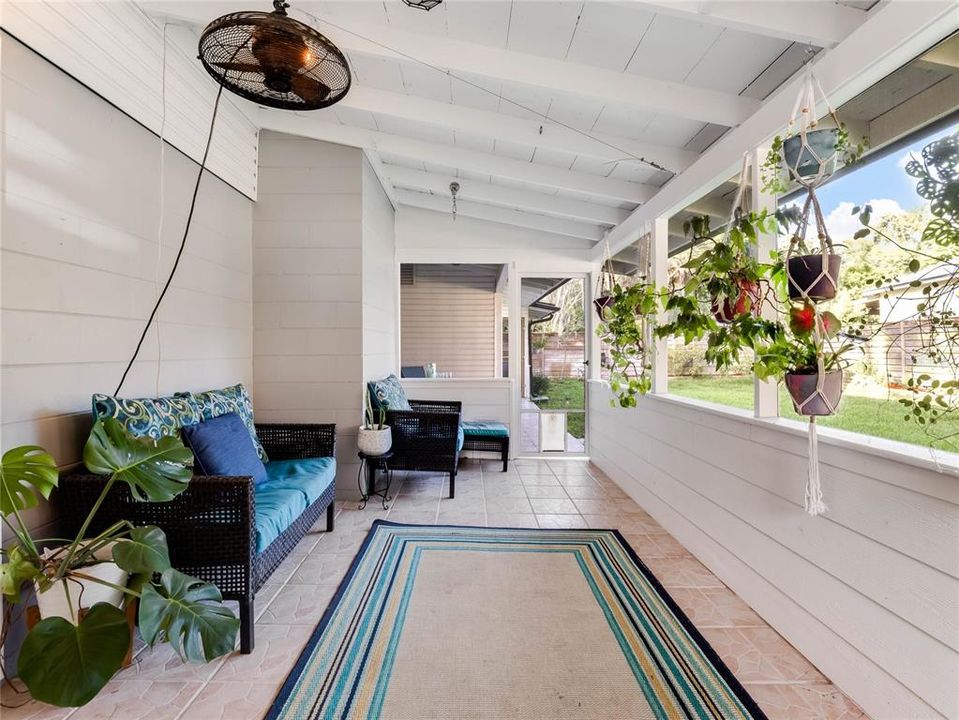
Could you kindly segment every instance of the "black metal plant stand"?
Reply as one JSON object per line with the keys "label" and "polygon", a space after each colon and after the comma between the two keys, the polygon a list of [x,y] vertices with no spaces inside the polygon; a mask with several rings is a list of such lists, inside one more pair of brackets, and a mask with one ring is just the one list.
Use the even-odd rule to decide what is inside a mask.
{"label": "black metal plant stand", "polygon": [[[387,503],[392,499],[389,495],[389,491],[392,481],[392,472],[389,463],[393,456],[393,452],[389,451],[380,455],[369,455],[359,451],[360,466],[358,473],[358,485],[362,502],[359,509],[364,509],[371,498],[378,496],[382,498],[382,509],[388,509]],[[376,470],[381,470],[387,479],[384,486],[377,490],[376,483]],[[363,482],[364,468],[366,472],[366,483]]]}

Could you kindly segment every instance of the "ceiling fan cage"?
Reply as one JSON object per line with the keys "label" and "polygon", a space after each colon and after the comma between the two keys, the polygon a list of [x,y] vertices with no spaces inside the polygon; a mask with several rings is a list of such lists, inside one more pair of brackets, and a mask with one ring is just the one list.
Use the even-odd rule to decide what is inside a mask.
{"label": "ceiling fan cage", "polygon": [[334,105],[347,93],[351,84],[351,76],[346,57],[331,41],[309,26],[286,15],[284,6],[278,3],[276,11],[270,13],[253,11],[232,13],[213,20],[202,33],[199,43],[199,58],[207,71],[227,89],[254,102],[271,107],[292,110],[314,110]]}

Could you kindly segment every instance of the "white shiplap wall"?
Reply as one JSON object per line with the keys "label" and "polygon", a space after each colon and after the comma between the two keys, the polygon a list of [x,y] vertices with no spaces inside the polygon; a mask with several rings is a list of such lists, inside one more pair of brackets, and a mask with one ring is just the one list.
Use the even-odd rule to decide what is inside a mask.
{"label": "white shiplap wall", "polygon": [[[89,422],[91,393],[113,392],[159,290],[172,264],[183,228],[198,166],[168,145],[164,151],[162,243],[157,243],[160,220],[160,144],[158,138],[17,41],[2,38],[3,155],[2,163],[2,298],[2,375],[2,448],[35,442],[48,448],[63,466],[79,462]],[[157,375],[157,334],[152,330],[122,391],[127,397],[207,388],[252,381],[251,201],[218,179],[207,175],[202,183],[193,226],[180,267],[159,314],[162,361]],[[46,507],[36,511],[32,524],[43,525],[50,519]]]}
{"label": "white shiplap wall", "polygon": [[254,398],[258,419],[297,422],[332,422],[337,424],[338,490],[352,491],[356,481],[356,434],[361,415],[363,368],[363,231],[363,153],[359,149],[263,131],[260,138],[260,188],[254,214]]}
{"label": "white shiplap wall", "polygon": [[398,277],[395,261],[395,234],[394,209],[368,160],[364,158],[362,164],[362,264],[363,376],[365,380],[378,379],[396,371],[397,325],[396,290]]}
{"label": "white shiplap wall", "polygon": [[[0,5],[0,26],[59,66],[152,131],[163,134],[172,144],[199,163],[207,137],[217,86],[194,57],[180,50],[172,35],[184,32],[184,28],[167,25],[166,62],[164,67],[164,28],[129,0],[82,2],[63,0],[4,0]],[[256,198],[257,129],[226,92],[220,104],[208,165],[209,169],[248,196]]]}
{"label": "white shiplap wall", "polygon": [[401,344],[400,356],[402,365],[424,365],[434,362],[440,372],[452,372],[452,377],[464,379],[496,377],[496,336],[501,320],[497,315],[496,289],[502,266],[483,264],[418,264],[414,266],[413,284],[400,286],[401,317],[400,322]]}
{"label": "white shiplap wall", "polygon": [[745,413],[707,411],[688,401],[647,397],[635,411],[610,408],[608,390],[598,385],[591,395],[591,458],[668,530],[875,719],[959,717],[959,498],[959,477],[855,450],[853,445],[830,442],[828,430],[820,440],[821,470],[829,513],[814,519],[802,511],[806,466],[806,438],[796,424],[754,420]]}

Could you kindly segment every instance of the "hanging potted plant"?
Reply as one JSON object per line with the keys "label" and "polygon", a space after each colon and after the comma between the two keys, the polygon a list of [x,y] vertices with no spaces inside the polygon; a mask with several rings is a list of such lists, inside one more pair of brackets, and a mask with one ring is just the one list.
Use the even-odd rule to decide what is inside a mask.
{"label": "hanging potted plant", "polygon": [[38,596],[41,619],[28,632],[21,648],[18,663],[19,675],[35,699],[62,707],[82,706],[89,702],[121,667],[131,647],[130,625],[122,605],[137,602],[139,630],[146,643],[169,642],[184,660],[205,663],[232,651],[240,623],[229,608],[223,605],[220,591],[213,585],[184,574],[171,567],[165,534],[156,526],[135,527],[123,520],[92,536],[87,534],[103,501],[116,482],[127,483],[134,498],[165,503],[184,491],[191,479],[192,454],[177,437],[132,438],[114,418],[95,423],[84,450],[84,462],[89,470],[111,476],[74,539],[67,543],[34,537],[24,524],[21,512],[38,504],[38,495],[48,499],[58,483],[57,463],[40,446],[17,447],[5,453],[0,464],[0,509],[13,538],[0,565],[0,587],[8,603],[23,603],[22,585],[32,582]]}
{"label": "hanging potted plant", "polygon": [[610,387],[616,397],[611,403],[625,408],[637,406],[637,397],[650,391],[652,383],[650,374],[651,366],[647,353],[652,321],[660,305],[660,296],[654,285],[646,283],[638,283],[628,287],[617,284],[612,287],[611,301],[606,309],[603,322],[597,327],[596,334],[609,349],[607,365],[610,371]]}
{"label": "hanging potted plant", "polygon": [[593,303],[594,308],[600,321],[605,320],[605,311],[613,303],[613,294],[616,283],[615,275],[612,270],[612,261],[608,241],[604,240],[605,244],[605,255],[599,278]]}
{"label": "hanging potted plant", "polygon": [[822,416],[834,414],[841,399],[843,387],[843,369],[849,364],[848,355],[856,346],[851,340],[840,338],[841,323],[833,313],[820,311],[812,304],[806,303],[790,307],[788,328],[778,323],[771,333],[767,327],[766,337],[753,344],[756,354],[753,369],[760,379],[783,379],[798,414],[805,416]]}
{"label": "hanging potted plant", "polygon": [[364,423],[359,429],[357,445],[360,451],[369,456],[377,456],[385,454],[390,450],[392,442],[391,429],[386,423],[386,408],[373,409],[369,389],[367,388],[364,398]]}
{"label": "hanging potted plant", "polygon": [[[838,292],[840,279],[841,256],[835,252],[835,247],[829,235],[818,199],[814,189],[810,188],[786,253],[785,270],[788,282],[788,294],[791,301],[821,301],[833,299]],[[818,243],[810,245],[807,240],[807,230],[809,226],[809,216],[812,211],[814,215]]]}
{"label": "hanging potted plant", "polygon": [[[778,195],[786,192],[791,181],[807,187],[816,187],[834,173],[839,163],[844,166],[853,164],[860,159],[867,146],[867,141],[852,142],[849,132],[829,103],[809,65],[809,70],[798,95],[784,135],[775,137],[760,170],[764,191]],[[832,126],[822,127],[815,113],[817,93],[825,103]]]}
{"label": "hanging potted plant", "polygon": [[746,213],[737,208],[726,232],[717,238],[710,231],[709,216],[696,217],[684,223],[684,231],[692,236],[689,260],[681,267],[688,272],[683,288],[687,296],[701,295],[709,304],[712,314],[718,323],[729,324],[737,317],[747,313],[757,316],[760,312],[763,300],[770,290],[766,275],[770,265],[758,262],[755,251],[758,234],[768,232],[772,219],[765,211],[758,213]]}

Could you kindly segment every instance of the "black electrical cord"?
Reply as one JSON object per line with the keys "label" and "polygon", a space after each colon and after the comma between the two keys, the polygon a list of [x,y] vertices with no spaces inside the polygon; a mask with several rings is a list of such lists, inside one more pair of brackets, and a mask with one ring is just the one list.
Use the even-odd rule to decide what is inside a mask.
{"label": "black electrical cord", "polygon": [[[133,353],[123,373],[114,395],[118,396],[125,381],[136,360],[164,297],[170,286],[178,267],[184,251],[191,226],[201,181],[206,168],[206,163],[211,146],[218,108],[224,87],[220,84],[214,103],[212,116],[205,147],[194,187],[185,227],[174,263],[162,289],[153,307]],[[158,242],[162,242],[162,238],[158,238]]]}

